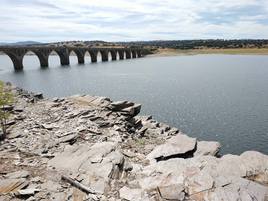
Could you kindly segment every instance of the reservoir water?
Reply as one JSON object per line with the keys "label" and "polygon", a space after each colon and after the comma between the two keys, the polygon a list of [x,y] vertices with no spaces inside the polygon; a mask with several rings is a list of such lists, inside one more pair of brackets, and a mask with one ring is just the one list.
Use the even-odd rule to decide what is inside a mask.
{"label": "reservoir water", "polygon": [[130,100],[135,102],[142,103],[142,114],[153,115],[154,119],[176,127],[191,136],[196,137],[200,140],[212,140],[219,141],[222,145],[222,154],[228,153],[239,154],[247,150],[256,150],[268,154],[268,56],[212,55],[181,56],[165,57],[152,57],[93,64],[89,63],[90,58],[86,59],[86,65],[78,65],[76,56],[71,56],[71,66],[61,67],[59,57],[51,55],[49,59],[50,67],[45,69],[40,69],[38,58],[34,56],[24,56],[24,70],[20,72],[14,72],[11,60],[6,55],[0,55],[0,80],[9,81],[18,86],[36,92],[41,92],[48,97],[59,97],[77,94],[86,94],[110,97],[114,100]]}

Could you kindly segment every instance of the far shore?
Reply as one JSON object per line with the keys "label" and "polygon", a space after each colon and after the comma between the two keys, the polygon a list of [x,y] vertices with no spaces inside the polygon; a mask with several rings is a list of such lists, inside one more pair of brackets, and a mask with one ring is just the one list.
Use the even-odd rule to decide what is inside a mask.
{"label": "far shore", "polygon": [[236,55],[268,55],[268,48],[243,48],[223,49],[215,49],[211,48],[197,49],[184,50],[178,49],[164,48],[166,49],[159,49],[156,51],[151,55],[149,55],[149,57],[162,56],[171,56],[186,55],[190,55],[209,54],[217,54]]}

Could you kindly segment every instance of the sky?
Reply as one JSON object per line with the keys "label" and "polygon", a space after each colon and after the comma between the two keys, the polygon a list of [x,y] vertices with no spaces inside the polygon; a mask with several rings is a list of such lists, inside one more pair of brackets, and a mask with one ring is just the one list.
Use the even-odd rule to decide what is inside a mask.
{"label": "sky", "polygon": [[94,40],[117,41],[158,40],[208,39],[268,39],[268,0],[0,0],[0,42],[32,41],[49,42],[76,40]]}

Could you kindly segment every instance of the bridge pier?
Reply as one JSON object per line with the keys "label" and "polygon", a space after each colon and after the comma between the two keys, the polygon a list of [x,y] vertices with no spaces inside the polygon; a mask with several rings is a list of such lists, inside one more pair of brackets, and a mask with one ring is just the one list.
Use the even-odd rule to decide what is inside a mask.
{"label": "bridge pier", "polygon": [[97,56],[98,52],[94,50],[88,50],[89,54],[90,54],[91,60],[92,63],[96,63],[97,61]]}
{"label": "bridge pier", "polygon": [[119,59],[122,60],[124,60],[124,50],[118,50],[119,55]]}
{"label": "bridge pier", "polygon": [[105,50],[100,50],[101,56],[102,56],[102,60],[103,62],[107,62],[109,60],[108,55],[109,52]]}
{"label": "bridge pier", "polygon": [[132,52],[132,58],[137,58],[137,55],[135,50],[130,52]]}
{"label": "bridge pier", "polygon": [[33,51],[37,56],[40,62],[40,66],[44,68],[49,66],[49,61],[48,63],[50,52],[51,54],[51,50],[47,49],[43,49],[45,50],[37,50]]}
{"label": "bridge pier", "polygon": [[19,71],[23,70],[23,57],[9,56],[11,59],[13,63],[15,71]]}
{"label": "bridge pier", "polygon": [[142,54],[140,50],[137,51],[137,56],[138,58],[142,57]]}
{"label": "bridge pier", "polygon": [[117,52],[113,50],[110,50],[113,62],[115,60],[117,60]]}
{"label": "bridge pier", "polygon": [[80,64],[84,64],[85,62],[85,50],[82,50],[77,49],[73,50],[77,56],[78,60],[79,65]]}
{"label": "bridge pier", "polygon": [[55,50],[58,54],[60,58],[61,65],[68,65],[70,64],[69,55],[69,50],[66,48],[63,48]]}
{"label": "bridge pier", "polygon": [[124,51],[126,52],[126,59],[131,59],[131,51],[129,50]]}

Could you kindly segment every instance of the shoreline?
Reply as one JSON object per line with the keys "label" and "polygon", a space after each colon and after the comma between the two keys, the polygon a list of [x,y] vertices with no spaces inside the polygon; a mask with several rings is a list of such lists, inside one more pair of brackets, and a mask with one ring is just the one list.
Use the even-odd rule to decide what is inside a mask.
{"label": "shoreline", "polygon": [[199,49],[184,50],[174,49],[170,49],[167,48],[163,49],[159,49],[152,54],[150,55],[145,56],[148,57],[160,57],[179,56],[185,56],[204,55],[211,55],[209,54],[220,55],[258,55],[267,56],[268,54],[268,48],[259,48],[261,49],[255,48],[244,48],[224,49]]}
{"label": "shoreline", "polygon": [[[21,196],[31,199],[60,200],[66,200],[77,197],[90,200],[113,200],[121,199],[132,201],[143,200],[147,201],[166,200],[194,200],[198,201],[219,199],[228,200],[230,195],[244,200],[247,194],[264,201],[268,195],[268,156],[256,151],[247,151],[239,155],[228,154],[219,157],[220,143],[213,141],[200,141],[183,133],[178,129],[157,121],[150,116],[139,116],[142,105],[129,101],[113,101],[106,97],[79,95],[61,98],[43,98],[42,93],[32,93],[13,86],[16,102],[10,109],[12,115],[8,122],[9,126],[7,139],[0,143],[0,199],[12,201],[19,200]],[[2,189],[7,189],[15,182],[20,183],[19,187],[7,190],[3,195]],[[242,190],[246,194],[239,194]]]}

